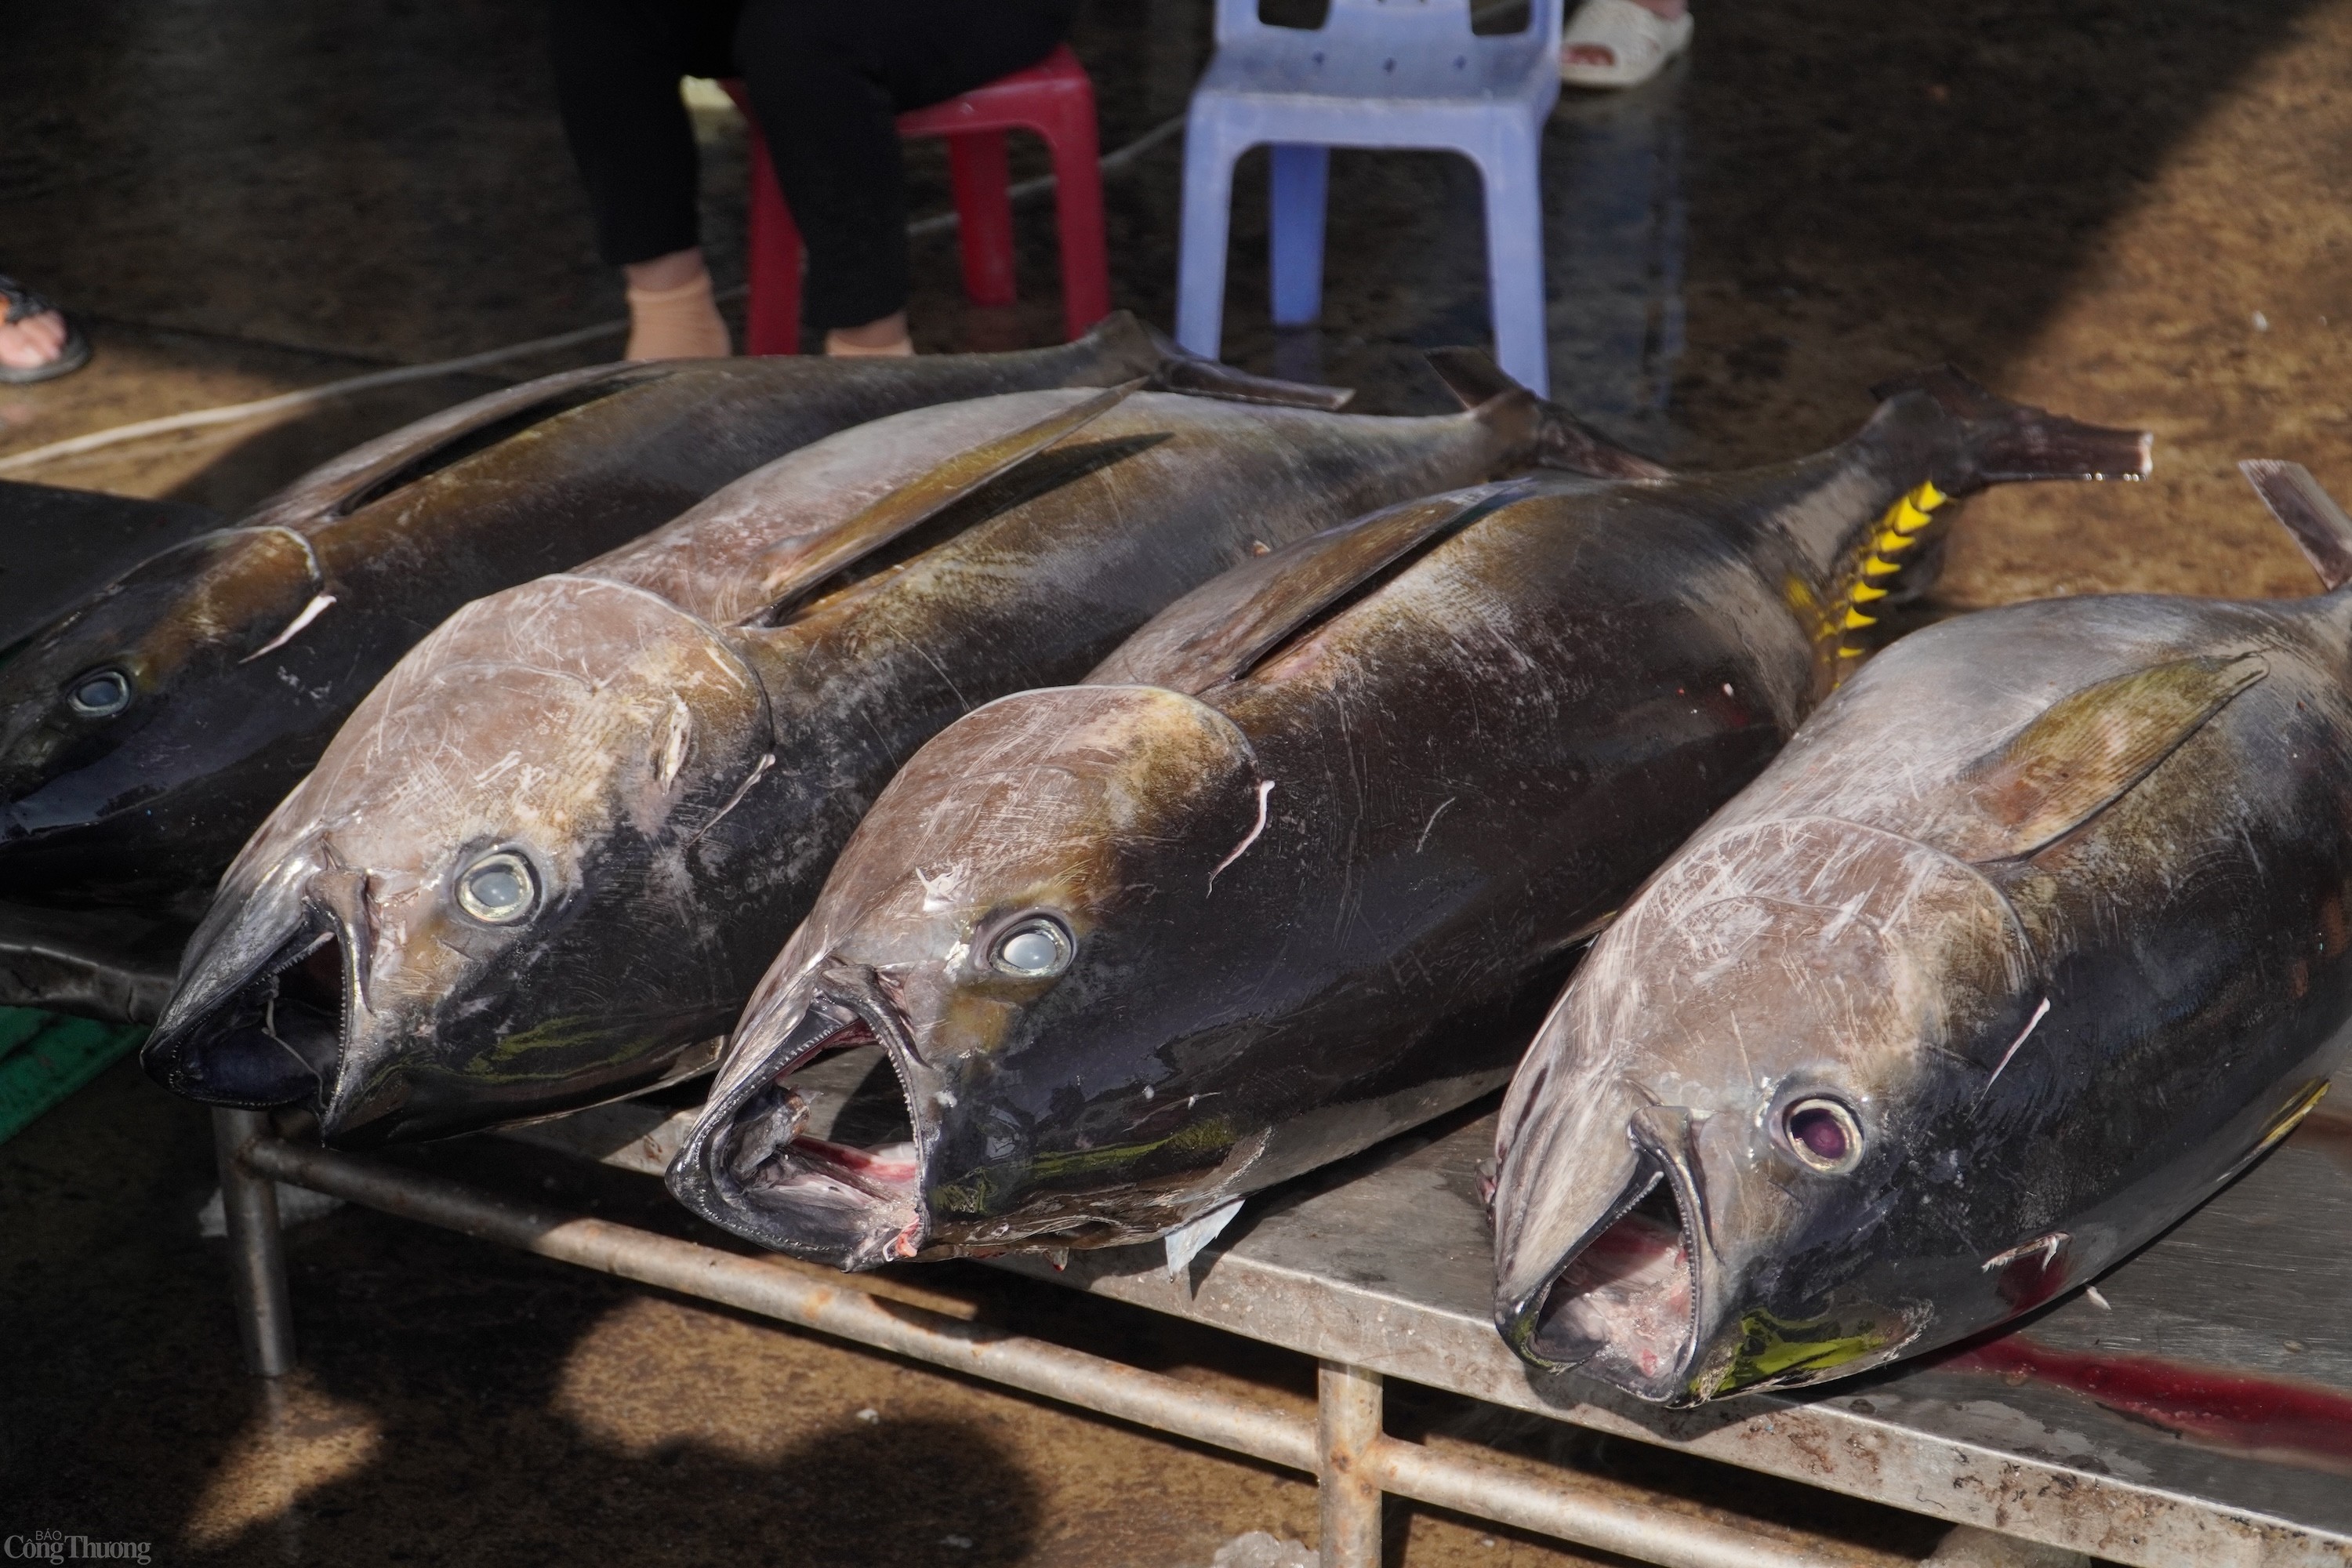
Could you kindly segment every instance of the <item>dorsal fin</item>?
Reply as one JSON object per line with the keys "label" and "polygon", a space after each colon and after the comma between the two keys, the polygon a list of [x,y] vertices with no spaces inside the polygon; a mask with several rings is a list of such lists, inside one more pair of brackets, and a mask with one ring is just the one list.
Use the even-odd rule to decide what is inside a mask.
{"label": "dorsal fin", "polygon": [[1272,650],[1339,600],[1417,549],[1438,542],[1468,522],[1526,492],[1528,481],[1521,480],[1457,491],[1366,515],[1239,565],[1176,602],[1128,640],[1086,679],[1086,684],[1158,686],[1192,696],[1244,675]]}
{"label": "dorsal fin", "polygon": [[1540,397],[1506,373],[1485,352],[1462,346],[1427,351],[1423,358],[1465,408],[1492,425],[1524,425],[1528,447],[1528,462],[1602,479],[1638,479],[1669,478],[1672,470],[1600,433],[1557,404]]}
{"label": "dorsal fin", "polygon": [[2083,824],[2133,788],[2233,699],[2266,677],[2268,665],[2260,654],[2249,653],[2171,661],[2088,686],[2060,700],[1964,772],[1956,783],[1949,819],[1932,833],[1937,847],[1963,860],[1984,861],[2028,856]]}
{"label": "dorsal fin", "polygon": [[2333,590],[2352,580],[2352,520],[2302,464],[2274,459],[2247,459],[2239,464],[2241,471],[2275,518],[2288,530],[2326,589]]}
{"label": "dorsal fin", "polygon": [[1297,383],[1256,375],[1189,351],[1125,310],[1113,312],[1087,332],[1081,342],[1099,348],[1116,363],[1153,363],[1150,384],[1160,390],[1252,404],[1339,411],[1354,398],[1354,389]]}
{"label": "dorsal fin", "polygon": [[828,578],[932,518],[1110,411],[1146,384],[1140,378],[1095,395],[1030,426],[959,453],[835,525],[781,541],[761,554],[752,564],[761,580],[761,600],[770,615]]}
{"label": "dorsal fin", "polygon": [[1534,394],[1504,372],[1486,353],[1469,347],[1446,347],[1426,351],[1424,359],[1448,390],[1466,410],[1475,410],[1496,398],[1517,393],[1533,399]]}

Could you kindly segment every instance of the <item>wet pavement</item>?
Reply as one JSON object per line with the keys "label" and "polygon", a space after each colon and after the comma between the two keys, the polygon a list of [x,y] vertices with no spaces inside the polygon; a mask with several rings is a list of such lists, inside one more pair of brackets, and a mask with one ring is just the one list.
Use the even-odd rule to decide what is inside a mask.
{"label": "wet pavement", "polygon": [[[2352,0],[2059,0],[1934,6],[1705,5],[1692,57],[1638,93],[1565,98],[1548,132],[1546,173],[1554,392],[1608,428],[1682,465],[1721,467],[1813,449],[1859,423],[1876,379],[1948,358],[2005,394],[2158,432],[2157,477],[2141,487],[2012,488],[1969,506],[1930,612],[2054,593],[2134,589],[2272,595],[2310,592],[2311,575],[2233,472],[2243,456],[2295,458],[2351,500],[2352,220]],[[0,1150],[0,1312],[14,1355],[0,1394],[0,1534],[38,1529],[154,1542],[159,1562],[1206,1564],[1219,1543],[1251,1529],[1312,1538],[1312,1489],[1288,1475],[382,1217],[344,1209],[292,1233],[302,1373],[273,1391],[238,1374],[220,1250],[194,1217],[212,1184],[205,1121],[121,1067]],[[0,458],[73,434],[561,332],[619,315],[555,126],[533,0],[223,7],[164,0],[11,7],[18,73],[0,105],[0,266],[87,315],[100,358],[63,382],[0,391]],[[1339,153],[1333,160],[1326,322],[1277,335],[1265,320],[1262,154],[1240,171],[1225,346],[1239,363],[1354,384],[1376,411],[1444,407],[1419,349],[1481,338],[1486,317],[1476,176],[1450,158]],[[596,357],[593,347],[329,404],[298,418],[123,446],[5,476],[236,509],[353,441],[507,379]],[[909,1277],[1010,1323],[1278,1398],[1304,1399],[1304,1363],[965,1268]],[[1555,1458],[1916,1556],[1935,1532],[1881,1510],[1429,1402],[1398,1424],[1547,1448]],[[1206,51],[1206,0],[1094,0],[1075,41],[1098,83],[1107,149],[1177,115]],[[914,330],[926,349],[1047,342],[1058,321],[1049,203],[1023,209],[1021,304],[980,311],[961,300],[952,237],[917,242]],[[1168,321],[1181,152],[1172,141],[1142,155],[1107,186],[1117,302]],[[1415,1567],[1575,1562],[1564,1548],[1396,1507],[1390,1560]],[[740,278],[740,134],[709,117],[705,210],[721,285]],[[917,146],[913,211],[947,207],[943,156]],[[558,1195],[625,1208],[646,1194],[601,1184]]]}

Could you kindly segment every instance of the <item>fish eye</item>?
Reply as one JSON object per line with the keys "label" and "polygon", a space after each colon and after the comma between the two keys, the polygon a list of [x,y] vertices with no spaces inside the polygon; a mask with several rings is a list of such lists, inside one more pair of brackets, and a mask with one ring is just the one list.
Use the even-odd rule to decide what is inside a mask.
{"label": "fish eye", "polygon": [[991,964],[1002,973],[1024,979],[1050,978],[1066,969],[1074,954],[1075,942],[1061,923],[1046,916],[1031,916],[1014,923],[998,938],[991,952]]}
{"label": "fish eye", "polygon": [[73,682],[68,693],[68,704],[77,713],[92,717],[110,716],[128,708],[132,691],[128,679],[121,670],[103,668],[87,672]]}
{"label": "fish eye", "polygon": [[536,879],[526,859],[509,851],[498,851],[482,857],[460,873],[456,885],[456,900],[466,914],[489,924],[511,924],[530,915],[537,899]]}
{"label": "fish eye", "polygon": [[1790,1147],[1800,1160],[1813,1170],[1836,1175],[1852,1171],[1860,1163],[1865,1139],[1852,1111],[1836,1099],[1811,1097],[1791,1103],[1782,1114],[1783,1126]]}

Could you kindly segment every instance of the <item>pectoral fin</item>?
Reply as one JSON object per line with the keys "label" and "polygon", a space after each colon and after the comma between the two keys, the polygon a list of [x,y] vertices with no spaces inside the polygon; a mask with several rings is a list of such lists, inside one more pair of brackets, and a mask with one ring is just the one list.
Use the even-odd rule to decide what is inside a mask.
{"label": "pectoral fin", "polygon": [[1158,686],[1191,696],[1242,676],[1286,640],[1307,629],[1330,609],[1398,563],[1440,542],[1462,526],[1525,492],[1523,480],[1455,492],[1370,514],[1242,564],[1190,594],[1155,617],[1086,679],[1086,684]]}
{"label": "pectoral fin", "polygon": [[779,607],[1042,453],[1111,410],[1146,384],[1140,378],[1104,391],[1031,426],[960,453],[834,526],[782,541],[765,552],[758,563],[764,603]]}
{"label": "pectoral fin", "polygon": [[2092,685],[2061,700],[1965,772],[1958,785],[1955,818],[1935,836],[1939,847],[1965,860],[1982,861],[2028,856],[2084,823],[2137,784],[2235,697],[2265,678],[2268,667],[2259,653],[2177,660]]}
{"label": "pectoral fin", "polygon": [[543,377],[473,399],[364,443],[259,502],[243,522],[247,528],[284,527],[299,531],[352,513],[480,448],[603,397],[673,374],[680,362],[625,361],[591,366]]}
{"label": "pectoral fin", "polygon": [[2238,464],[2242,472],[2275,518],[2288,530],[2326,589],[2333,590],[2352,580],[2352,520],[2302,464],[2273,459],[2248,459]]}

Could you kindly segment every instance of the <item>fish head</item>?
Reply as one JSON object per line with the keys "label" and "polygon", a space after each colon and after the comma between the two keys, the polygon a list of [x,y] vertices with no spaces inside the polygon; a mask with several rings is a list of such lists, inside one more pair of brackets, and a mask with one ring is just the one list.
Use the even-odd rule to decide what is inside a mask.
{"label": "fish head", "polygon": [[[100,841],[95,831],[135,818],[158,831],[135,835],[146,847],[214,838],[257,817],[293,781],[277,774],[247,790],[254,799],[224,800],[211,768],[191,773],[192,760],[216,761],[224,741],[261,742],[287,730],[321,722],[300,672],[289,689],[276,662],[255,658],[303,616],[324,591],[312,551],[299,534],[276,528],[224,531],[188,541],[149,559],[40,631],[0,667],[0,881],[13,895],[68,898],[98,889],[143,889],[152,882],[136,852]],[[215,868],[236,846],[234,837],[217,844]]]}
{"label": "fish head", "polygon": [[[1166,961],[1199,910],[1221,856],[1264,817],[1253,756],[1240,731],[1196,699],[1153,687],[1106,686],[1032,690],[977,709],[924,746],[879,796],[843,851],[812,911],[776,961],[739,1025],[703,1115],[670,1169],[671,1190],[697,1212],[772,1247],[854,1268],[913,1256],[983,1252],[1021,1245],[1097,1245],[1155,1233],[1105,1217],[1093,1199],[1107,1191],[1156,1193],[1170,1227],[1202,1205],[1196,1190],[1230,1155],[1213,1106],[1189,1106],[1165,1024],[1217,987]],[[905,1121],[887,1140],[856,1148],[813,1135],[794,1074],[831,1049],[875,1043],[887,1051],[908,1102]]]}
{"label": "fish head", "polygon": [[688,1045],[721,1035],[735,1013],[739,970],[705,899],[714,880],[706,834],[772,767],[772,730],[763,690],[727,635],[644,591],[585,578],[554,576],[474,602],[419,644],[358,708],[309,778],[283,802],[232,867],[184,960],[179,986],[145,1052],[149,1071],[174,1091],[222,1104],[311,1103],[328,1141],[345,1146],[452,1133],[611,1098],[659,1079]]}
{"label": "fish head", "polygon": [[1801,818],[1731,827],[1707,837],[1666,867],[1594,947],[1536,1039],[1507,1095],[1497,1131],[1497,1327],[1524,1358],[1543,1368],[1575,1367],[1647,1400],[1676,1405],[1848,1374],[1952,1334],[1948,1317],[1987,1290],[1958,1200],[1995,1172],[1969,1168],[1986,1131],[1974,1117],[1992,1042],[2011,1040],[2030,1021],[2035,995],[2028,944],[2007,900],[1976,869],[1916,841],[1840,820]]}

